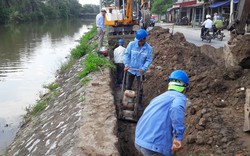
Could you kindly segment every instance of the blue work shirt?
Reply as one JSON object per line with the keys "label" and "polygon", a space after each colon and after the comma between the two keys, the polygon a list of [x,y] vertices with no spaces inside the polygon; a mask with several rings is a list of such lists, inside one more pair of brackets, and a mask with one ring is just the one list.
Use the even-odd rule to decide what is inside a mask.
{"label": "blue work shirt", "polygon": [[[129,67],[131,68],[138,69],[142,69],[144,72],[145,73],[151,64],[152,62],[152,48],[149,44],[145,42],[141,49],[138,43],[138,39],[137,41],[131,41],[128,45],[125,51],[124,58],[124,65]],[[140,72],[138,71],[133,70],[129,69],[128,71],[132,74],[138,76],[140,76]]]}
{"label": "blue work shirt", "polygon": [[178,140],[183,140],[183,136],[185,129],[184,120],[186,105],[186,96],[180,92],[174,91],[166,91],[166,92],[154,98],[147,107],[138,122],[136,127],[135,136],[135,143],[142,147],[162,154],[166,156],[171,156],[172,139],[173,137]]}
{"label": "blue work shirt", "polygon": [[102,13],[99,13],[96,17],[96,26],[102,29],[103,31],[104,32],[105,32],[105,28],[104,19],[104,15],[103,17]]}

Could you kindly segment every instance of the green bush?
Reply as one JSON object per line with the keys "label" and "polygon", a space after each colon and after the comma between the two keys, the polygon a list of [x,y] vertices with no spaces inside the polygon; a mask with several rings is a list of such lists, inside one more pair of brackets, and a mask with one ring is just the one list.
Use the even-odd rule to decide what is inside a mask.
{"label": "green bush", "polygon": [[89,45],[89,40],[90,40],[95,36],[97,29],[95,25],[94,25],[91,30],[84,35],[80,40],[80,46],[79,44],[76,48],[72,49],[71,53],[71,57],[74,59],[78,59],[83,56],[87,54],[87,53],[92,51],[95,47],[95,45],[93,46]]}
{"label": "green bush", "polygon": [[43,13],[41,12],[34,12],[30,14],[30,17],[32,21],[43,20],[45,19],[45,17]]}
{"label": "green bush", "polygon": [[35,115],[34,116],[36,115],[47,107],[47,106],[46,102],[45,102],[41,100],[42,101],[38,101],[36,105],[34,105],[33,109],[32,107],[31,115]]}
{"label": "green bush", "polygon": [[91,49],[91,48],[87,43],[83,43],[79,45],[75,48],[73,49],[72,49],[71,53],[71,57],[75,59],[78,59],[88,53]]}
{"label": "green bush", "polygon": [[25,18],[22,14],[17,11],[13,12],[11,12],[10,17],[9,21],[10,19],[10,22],[21,22],[25,20]]}
{"label": "green bush", "polygon": [[114,68],[114,64],[110,63],[112,62],[110,61],[106,58],[102,56],[99,56],[95,53],[89,53],[84,60],[83,65],[84,63],[85,67],[83,71],[79,74],[79,77],[82,78],[84,77],[91,72],[106,68],[107,67],[109,67]]}
{"label": "green bush", "polygon": [[11,11],[9,8],[1,7],[0,5],[0,23],[2,23],[3,24],[8,22],[9,20],[9,18]]}
{"label": "green bush", "polygon": [[59,84],[57,83],[50,83],[52,84],[45,85],[42,87],[49,89],[51,91],[52,91],[56,90],[59,86]]}

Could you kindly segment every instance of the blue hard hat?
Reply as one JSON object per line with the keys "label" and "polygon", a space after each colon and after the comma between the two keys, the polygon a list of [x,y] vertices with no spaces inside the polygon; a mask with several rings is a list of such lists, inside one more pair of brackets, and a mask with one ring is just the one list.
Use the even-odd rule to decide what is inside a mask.
{"label": "blue hard hat", "polygon": [[148,35],[146,31],[147,30],[141,29],[139,29],[136,33],[136,38],[137,40],[141,40],[147,37]]}
{"label": "blue hard hat", "polygon": [[189,78],[187,74],[182,70],[177,70],[173,72],[172,72],[167,80],[170,82],[173,81],[177,80],[182,82],[186,85],[184,86],[189,86]]}
{"label": "blue hard hat", "polygon": [[124,44],[124,40],[121,39],[117,42],[120,44]]}

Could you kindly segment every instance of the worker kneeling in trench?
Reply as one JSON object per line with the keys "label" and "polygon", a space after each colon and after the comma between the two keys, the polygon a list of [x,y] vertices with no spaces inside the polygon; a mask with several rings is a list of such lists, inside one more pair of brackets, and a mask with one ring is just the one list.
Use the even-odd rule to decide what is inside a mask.
{"label": "worker kneeling in trench", "polygon": [[150,156],[154,155],[161,156],[171,156],[173,152],[178,151],[182,146],[183,135],[185,130],[184,120],[186,107],[186,96],[183,94],[187,92],[189,85],[189,80],[188,76],[183,70],[177,70],[172,72],[167,81],[169,82],[168,86],[168,90],[162,94],[154,98],[147,107],[138,122],[136,127],[135,136],[135,146],[137,150],[145,156]]}

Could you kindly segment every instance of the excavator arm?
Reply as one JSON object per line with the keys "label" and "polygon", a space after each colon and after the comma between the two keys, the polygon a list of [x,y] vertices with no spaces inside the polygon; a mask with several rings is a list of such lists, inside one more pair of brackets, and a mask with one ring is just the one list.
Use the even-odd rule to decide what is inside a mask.
{"label": "excavator arm", "polygon": [[132,23],[132,5],[131,0],[127,0],[126,13],[126,20],[124,21],[124,25],[127,25]]}
{"label": "excavator arm", "polygon": [[228,29],[230,31],[236,31],[234,32],[238,35],[239,34],[245,34],[245,27],[249,12],[250,12],[250,0],[239,0],[237,10],[236,15],[234,19],[230,24],[229,22]]}
{"label": "excavator arm", "polygon": [[140,19],[143,19],[143,25],[146,29],[150,22],[150,13],[149,9],[150,5],[149,0],[116,0],[114,5],[110,6],[106,6],[107,14],[106,12],[105,19],[105,25],[108,26],[108,40],[111,45],[114,45],[113,42],[117,43],[117,40],[123,38],[126,43],[126,39],[130,41],[134,39],[135,37],[135,33],[139,28],[140,30]]}

